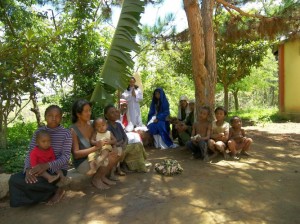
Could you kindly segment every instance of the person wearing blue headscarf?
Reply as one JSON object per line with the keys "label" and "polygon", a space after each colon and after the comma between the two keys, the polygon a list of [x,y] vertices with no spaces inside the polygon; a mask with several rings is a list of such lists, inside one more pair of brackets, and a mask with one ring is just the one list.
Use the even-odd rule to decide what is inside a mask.
{"label": "person wearing blue headscarf", "polygon": [[162,88],[156,88],[153,93],[152,101],[150,107],[150,109],[148,115],[148,122],[147,127],[150,134],[153,135],[155,142],[155,147],[158,148],[164,149],[169,148],[173,148],[177,147],[177,145],[173,143],[172,139],[171,139],[169,134],[170,130],[170,125],[167,119],[169,117],[170,113],[169,107],[169,103],[165,94]]}

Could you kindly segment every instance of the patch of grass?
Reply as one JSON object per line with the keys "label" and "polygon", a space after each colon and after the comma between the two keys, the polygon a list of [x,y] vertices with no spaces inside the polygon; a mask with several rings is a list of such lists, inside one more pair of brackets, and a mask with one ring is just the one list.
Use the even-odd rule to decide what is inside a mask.
{"label": "patch of grass", "polygon": [[253,125],[261,124],[265,123],[280,122],[288,122],[289,120],[288,118],[282,115],[280,115],[278,109],[274,107],[275,108],[267,108],[269,109],[263,108],[256,108],[247,110],[243,110],[236,112],[230,112],[228,117],[230,118],[231,117],[236,115],[242,118],[242,120],[246,123]]}

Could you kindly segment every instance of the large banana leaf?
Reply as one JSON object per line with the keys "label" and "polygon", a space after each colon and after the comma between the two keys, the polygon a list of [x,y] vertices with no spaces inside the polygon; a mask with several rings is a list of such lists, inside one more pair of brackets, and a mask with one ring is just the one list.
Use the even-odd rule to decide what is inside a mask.
{"label": "large banana leaf", "polygon": [[134,51],[136,53],[139,49],[139,45],[135,41],[135,37],[140,28],[139,29],[141,15],[144,11],[145,1],[143,0],[124,0],[122,5],[122,9],[115,33],[106,59],[100,75],[101,81],[96,86],[91,97],[91,101],[101,103],[99,104],[104,105],[108,103],[112,103],[112,90],[124,90],[128,86],[129,80],[132,75],[132,69],[134,65],[134,62],[131,57],[130,53]]}

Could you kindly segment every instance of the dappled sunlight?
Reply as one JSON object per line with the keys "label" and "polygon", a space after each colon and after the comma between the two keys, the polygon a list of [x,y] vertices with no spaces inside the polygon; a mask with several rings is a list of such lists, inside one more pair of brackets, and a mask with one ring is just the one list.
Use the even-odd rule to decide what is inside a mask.
{"label": "dappled sunlight", "polygon": [[282,146],[283,147],[276,146],[278,147],[274,146],[267,146],[266,149],[275,150],[281,150],[279,151],[286,149]]}
{"label": "dappled sunlight", "polygon": [[[28,216],[35,216],[34,209],[39,211],[37,223],[47,219],[51,223],[60,223],[63,216],[65,223],[128,223],[132,224],[149,223],[256,223],[287,223],[287,219],[292,223],[300,223],[299,217],[294,215],[300,211],[300,194],[298,194],[300,185],[300,174],[299,161],[300,155],[299,146],[289,147],[294,142],[298,144],[297,140],[288,143],[278,140],[281,136],[267,135],[255,133],[253,146],[250,152],[251,157],[241,156],[240,160],[226,160],[220,155],[210,163],[192,159],[189,151],[181,149],[163,150],[151,149],[146,151],[149,155],[148,160],[152,165],[149,173],[130,173],[120,179],[116,185],[107,190],[102,191],[88,185],[79,190],[69,190],[61,202],[53,206],[37,205],[31,210],[23,208],[11,211]],[[176,159],[184,170],[182,174],[171,176],[162,176],[153,169],[156,162],[160,162],[164,159]],[[16,223],[23,221],[16,218]],[[298,139],[299,135],[292,138]]]}

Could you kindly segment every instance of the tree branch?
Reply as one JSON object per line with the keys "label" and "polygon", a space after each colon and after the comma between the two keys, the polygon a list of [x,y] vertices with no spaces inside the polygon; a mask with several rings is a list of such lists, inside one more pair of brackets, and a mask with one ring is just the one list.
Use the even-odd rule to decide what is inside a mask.
{"label": "tree branch", "polygon": [[15,114],[14,118],[13,118],[7,123],[9,124],[13,122],[24,108],[28,105],[31,100],[30,98],[27,103],[24,103],[26,104],[19,108],[19,109]]}
{"label": "tree branch", "polygon": [[225,8],[229,8],[234,10],[240,14],[244,16],[256,18],[262,19],[267,18],[269,18],[259,14],[252,14],[248,13],[233,5],[229,3],[224,0],[217,0],[215,1],[219,3],[220,4],[222,4]]}
{"label": "tree branch", "polygon": [[[3,13],[6,20],[7,20],[7,24],[12,33],[12,34],[15,38],[17,36],[14,29],[12,22],[11,22],[9,17],[8,16],[5,11]],[[2,3],[0,2],[1,9],[2,7],[4,10],[4,7]]]}

